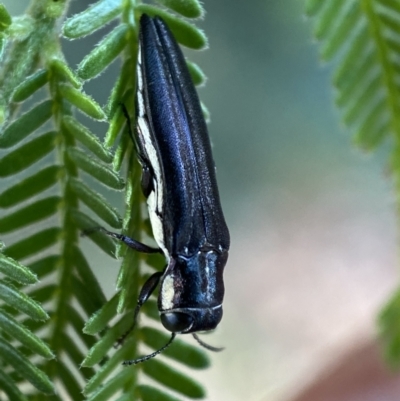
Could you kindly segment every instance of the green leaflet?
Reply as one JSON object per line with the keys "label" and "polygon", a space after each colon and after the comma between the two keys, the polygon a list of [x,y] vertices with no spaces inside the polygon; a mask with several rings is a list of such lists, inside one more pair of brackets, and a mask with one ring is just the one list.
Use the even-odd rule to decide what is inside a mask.
{"label": "green leaflet", "polygon": [[203,388],[198,383],[162,362],[158,359],[153,358],[142,365],[142,368],[144,372],[153,379],[161,383],[167,387],[180,393],[183,395],[193,399],[199,399],[205,397],[205,393]]}
{"label": "green leaflet", "polygon": [[159,8],[150,5],[141,4],[136,9],[142,13],[145,13],[151,16],[155,16],[157,15],[163,18],[173,33],[177,41],[186,47],[199,50],[200,49],[204,49],[208,46],[207,39],[204,33],[200,29],[193,25]]}
{"label": "green leaflet", "polygon": [[49,132],[23,145],[17,149],[9,153],[0,160],[0,177],[6,177],[14,174],[27,168],[37,161],[41,159],[53,150],[56,133],[54,132]]}
{"label": "green leaflet", "polygon": [[49,317],[40,305],[25,294],[20,291],[15,287],[9,283],[3,282],[5,281],[0,281],[0,299],[13,308],[22,312],[31,318],[35,320],[47,320]]}
{"label": "green leaflet", "polygon": [[80,78],[86,80],[94,78],[104,70],[119,54],[122,51],[126,44],[128,32],[128,25],[121,25],[113,30],[110,34],[105,37],[90,54],[86,56],[78,66],[77,73]]}
{"label": "green leaflet", "polygon": [[10,400],[21,401],[28,401],[28,400],[21,392],[18,387],[14,384],[13,379],[4,372],[0,370],[0,387],[5,394],[7,395]]}
{"label": "green leaflet", "polygon": [[386,359],[392,367],[398,369],[400,366],[400,296],[400,291],[398,288],[381,311],[379,315],[378,322],[382,338],[386,345],[385,354]]}
{"label": "green leaflet", "polygon": [[89,334],[93,335],[103,330],[111,320],[112,320],[116,313],[116,309],[118,304],[118,294],[115,294],[112,298],[103,305],[102,308],[95,312],[90,318],[85,325],[83,332]]}
{"label": "green leaflet", "polygon": [[[63,343],[65,344],[64,348],[66,353],[74,364],[77,369],[80,365],[85,356],[85,354],[81,349],[77,343],[67,334],[63,333],[62,338]],[[86,380],[89,380],[96,372],[93,368],[82,368],[81,371],[82,374]]]}
{"label": "green leaflet", "polygon": [[0,134],[0,148],[8,148],[16,144],[42,125],[51,117],[52,109],[52,104],[51,100],[47,100],[37,105],[14,121],[2,132]]}
{"label": "green leaflet", "polygon": [[43,303],[50,301],[54,295],[57,289],[57,288],[54,284],[50,284],[48,285],[42,286],[29,292],[29,296],[34,299],[38,302]]}
{"label": "green leaflet", "polygon": [[207,78],[201,69],[197,64],[190,61],[186,61],[193,83],[197,86],[199,86],[205,84]]}
{"label": "green leaflet", "polygon": [[128,369],[124,369],[121,371],[107,382],[95,394],[88,398],[88,401],[106,401],[110,399],[113,395],[120,391],[123,387],[125,383],[129,382],[132,378],[132,372]]}
{"label": "green leaflet", "polygon": [[39,200],[2,218],[0,228],[0,234],[6,233],[22,228],[49,217],[55,214],[61,201],[61,198],[57,196],[53,196],[48,198]]}
{"label": "green leaflet", "polygon": [[38,71],[29,77],[19,85],[17,86],[12,95],[12,101],[17,102],[21,102],[28,98],[35,92],[48,82],[48,71],[44,69]]}
{"label": "green leaflet", "polygon": [[82,151],[76,148],[70,148],[66,151],[68,155],[75,164],[81,169],[105,185],[116,190],[120,190],[124,188],[124,183],[117,173],[116,173],[108,167],[100,163],[95,159],[89,157]]}
{"label": "green leaflet", "polygon": [[323,60],[328,61],[332,59],[337,53],[346,39],[348,38],[351,32],[357,24],[357,22],[361,17],[360,6],[358,1],[352,1],[352,5],[347,9],[345,14],[338,25],[327,38],[321,51]]}
{"label": "green leaflet", "polygon": [[78,400],[82,398],[81,391],[81,385],[71,371],[71,367],[65,365],[64,361],[60,361],[58,365],[58,369],[61,382],[64,384],[64,387],[69,395],[71,400]]}
{"label": "green leaflet", "polygon": [[204,9],[199,1],[195,0],[156,0],[161,4],[170,9],[180,14],[185,17],[190,18],[200,18],[204,16]]}
{"label": "green leaflet", "polygon": [[[117,368],[121,365],[122,360],[126,359],[127,351],[131,349],[134,344],[134,340],[130,337],[124,342],[123,346],[118,349],[100,368],[96,373],[89,381],[86,386],[84,390],[84,395],[88,396],[95,393],[99,391],[103,384],[113,372]],[[126,369],[129,370],[128,366]]]}
{"label": "green leaflet", "polygon": [[89,349],[96,343],[96,338],[91,336],[85,335],[82,331],[83,328],[85,323],[82,317],[72,306],[68,305],[66,312],[68,313],[69,321],[69,322],[74,329],[79,336],[80,334],[80,338],[83,344]]}
{"label": "green leaflet", "polygon": [[[127,119],[124,114],[122,106],[119,105],[112,114],[109,126],[105,138],[104,143],[107,148],[113,146],[114,143],[118,135],[122,129],[125,123],[127,123]],[[129,114],[131,110],[134,110],[134,106],[130,107],[130,103],[131,104],[134,97],[133,91],[131,89],[125,92],[121,102],[127,109]],[[123,134],[129,134],[129,129],[127,129]],[[112,104],[109,103],[111,108],[112,108]]]}
{"label": "green leaflet", "polygon": [[59,175],[61,175],[61,168],[58,166],[49,166],[35,174],[17,183],[0,193],[0,208],[7,208],[15,205],[28,199],[50,187],[56,184]]}
{"label": "green leaflet", "polygon": [[121,11],[121,0],[101,0],[93,4],[81,13],[77,14],[70,18],[64,23],[63,30],[63,35],[70,39],[75,39],[89,34],[104,26],[118,16]]}
{"label": "green leaflet", "polygon": [[0,338],[0,353],[5,361],[9,364],[13,366],[15,370],[17,370],[19,374],[26,379],[31,383],[38,389],[43,392],[47,394],[54,394],[54,389],[52,384],[44,373],[40,370],[18,351],[11,346]]}
{"label": "green leaflet", "polygon": [[38,233],[36,233],[6,248],[5,254],[13,258],[19,258],[19,260],[24,259],[24,258],[35,254],[55,244],[61,231],[59,227],[53,227],[44,230]]}
{"label": "green leaflet", "polygon": [[0,272],[5,275],[9,278],[22,284],[35,284],[38,280],[36,275],[32,273],[29,269],[18,262],[12,259],[1,253],[0,254]]}
{"label": "green leaflet", "polygon": [[78,210],[71,210],[70,213],[73,220],[83,233],[88,233],[85,235],[95,243],[105,252],[111,257],[115,258],[116,251],[115,247],[115,243],[112,239],[101,232],[97,231],[90,231],[100,226],[95,221],[85,214]]}
{"label": "green leaflet", "polygon": [[94,119],[101,120],[105,120],[106,116],[102,109],[91,97],[84,94],[80,91],[73,87],[69,85],[60,85],[59,88],[61,95],[78,109]]}
{"label": "green leaflet", "polygon": [[[391,136],[392,142],[391,171],[393,175],[398,199],[400,170],[398,145],[400,136],[400,124],[399,120],[400,100],[399,93],[400,69],[397,61],[400,55],[400,47],[398,43],[398,37],[400,33],[400,3],[387,0],[380,0],[376,2],[351,0],[344,2],[340,0],[306,0],[306,12],[310,15],[315,15],[315,32],[321,40],[321,54],[323,59],[329,60],[335,56],[339,57],[339,65],[335,72],[333,81],[338,90],[336,102],[341,109],[345,122],[355,131],[354,142],[363,149],[369,151],[376,149],[386,137]],[[400,332],[398,320],[400,314],[399,291],[380,315],[380,321],[382,336],[386,344],[387,359],[395,366],[400,367]]]}
{"label": "green leaflet", "polygon": [[54,355],[47,345],[38,337],[25,327],[18,322],[11,316],[4,311],[0,310],[0,325],[3,331],[9,335],[12,338],[18,341],[28,349],[37,354],[45,358],[50,359],[54,358]]}
{"label": "green leaflet", "polygon": [[174,397],[167,393],[166,393],[155,387],[146,385],[142,385],[138,386],[139,393],[142,401],[155,401],[153,400],[162,401],[180,401],[178,398]]}
{"label": "green leaflet", "polygon": [[76,246],[73,250],[73,256],[75,263],[76,271],[77,275],[85,286],[90,286],[91,290],[90,292],[91,298],[96,305],[98,305],[96,311],[102,307],[106,302],[106,298],[96,277],[92,271],[87,260],[81,250]]}
{"label": "green leaflet", "polygon": [[12,19],[8,12],[3,4],[0,4],[0,31],[4,31],[6,29],[11,25],[12,21]]}
{"label": "green leaflet", "polygon": [[82,363],[82,366],[88,367],[92,367],[98,363],[104,358],[108,351],[125,332],[129,329],[132,324],[132,315],[126,315],[110,328],[101,338],[89,351],[85,359]]}
{"label": "green leaflet", "polygon": [[57,255],[52,255],[45,257],[29,265],[30,270],[36,274],[39,278],[41,280],[43,280],[46,276],[54,271],[55,271],[60,260],[60,257]]}
{"label": "green leaflet", "polygon": [[50,64],[52,71],[62,80],[67,82],[75,88],[77,89],[81,87],[82,83],[80,79],[76,76],[75,72],[70,69],[66,63],[62,60],[57,58],[58,59],[53,59]]}
{"label": "green leaflet", "polygon": [[100,159],[106,163],[110,163],[113,159],[111,153],[106,150],[102,145],[96,136],[91,133],[88,128],[87,128],[71,116],[65,116],[63,119],[63,123],[66,129],[81,143],[95,155]]}

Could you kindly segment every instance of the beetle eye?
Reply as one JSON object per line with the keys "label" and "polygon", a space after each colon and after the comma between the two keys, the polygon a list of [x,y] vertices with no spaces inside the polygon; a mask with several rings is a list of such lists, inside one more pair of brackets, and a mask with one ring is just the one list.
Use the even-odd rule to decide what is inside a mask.
{"label": "beetle eye", "polygon": [[193,317],[186,313],[174,312],[166,313],[161,315],[161,321],[164,327],[168,330],[174,333],[178,333],[183,332],[189,330],[193,323]]}

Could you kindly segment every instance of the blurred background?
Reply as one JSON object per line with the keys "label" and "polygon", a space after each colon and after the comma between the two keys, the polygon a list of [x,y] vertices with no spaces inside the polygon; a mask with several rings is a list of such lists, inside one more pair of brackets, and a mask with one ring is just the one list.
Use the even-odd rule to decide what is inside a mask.
{"label": "blurred background", "polygon": [[[187,52],[188,57],[199,64],[208,77],[207,85],[199,90],[201,98],[211,112],[210,132],[212,139],[222,200],[232,239],[230,258],[225,272],[226,292],[224,319],[216,332],[206,338],[210,344],[227,347],[223,353],[212,355],[213,367],[205,372],[198,372],[198,379],[208,387],[209,400],[256,401],[311,400],[344,400],[393,401],[399,397],[370,392],[371,398],[340,398],[334,391],[344,385],[345,371],[351,361],[358,366],[367,366],[361,356],[363,352],[374,355],[372,365],[379,366],[379,347],[375,346],[377,313],[399,281],[396,221],[391,180],[385,171],[387,156],[384,146],[378,153],[367,155],[353,147],[350,133],[341,126],[339,113],[334,106],[334,94],[330,84],[333,65],[321,65],[318,58],[318,45],[312,41],[312,21],[305,19],[303,1],[255,0],[249,2],[234,0],[205,0],[206,18],[198,24],[208,35],[210,48],[202,52]],[[119,63],[115,63],[103,75],[85,85],[85,90],[103,105],[117,74]],[[114,293],[111,277],[116,278],[117,264],[107,263],[98,248],[92,247],[92,264],[103,278],[103,285],[108,297]],[[76,42],[64,42],[70,66],[75,67],[102,36],[105,31]],[[389,374],[380,366],[381,376],[373,373],[368,380],[369,385],[379,376],[384,378],[377,384],[384,393],[393,381],[399,395],[399,378]],[[26,6],[26,1],[4,1],[13,16],[20,14]],[[86,8],[91,1],[76,0],[72,3],[71,14]],[[312,387],[319,381],[326,393],[313,398]],[[336,372],[342,372],[344,376],[328,380]],[[103,125],[98,128],[100,137],[106,131]],[[366,381],[360,380],[361,388],[367,389]],[[122,199],[115,198],[113,202],[122,206]]]}

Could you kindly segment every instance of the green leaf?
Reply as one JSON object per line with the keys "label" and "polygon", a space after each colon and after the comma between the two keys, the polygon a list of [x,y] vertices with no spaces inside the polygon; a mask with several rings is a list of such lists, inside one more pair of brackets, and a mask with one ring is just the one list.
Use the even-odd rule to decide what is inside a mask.
{"label": "green leaf", "polygon": [[29,269],[18,262],[12,259],[1,253],[0,254],[0,272],[5,275],[9,278],[18,282],[22,284],[35,284],[38,280],[35,274],[32,273]]}
{"label": "green leaf", "polygon": [[0,148],[8,148],[16,144],[26,137],[46,122],[52,115],[52,100],[47,100],[37,105],[14,121],[0,134]]}
{"label": "green leaf", "polygon": [[0,159],[0,177],[6,177],[12,175],[25,169],[44,157],[54,149],[54,143],[56,136],[56,132],[49,132],[21,146]]}
{"label": "green leaf", "polygon": [[[124,342],[124,343],[106,362],[102,364],[100,368],[96,373],[89,381],[86,386],[83,393],[87,396],[93,393],[98,392],[103,385],[116,368],[120,366],[122,361],[126,358],[127,351],[130,351],[134,345],[134,339],[131,338]],[[129,369],[128,367],[124,369]]]}
{"label": "green leaf", "polygon": [[170,394],[166,393],[155,387],[147,385],[141,385],[139,386],[138,387],[138,391],[140,395],[140,399],[143,401],[181,401],[175,397],[171,396]]}
{"label": "green leaf", "polygon": [[60,79],[65,80],[75,88],[79,89],[82,85],[82,82],[68,66],[63,60],[57,59],[53,59],[50,64],[50,66],[52,70]]}
{"label": "green leaf", "polygon": [[91,288],[90,294],[95,304],[98,305],[97,310],[101,307],[106,303],[106,299],[104,294],[96,277],[93,273],[90,267],[88,262],[79,248],[75,247],[73,249],[73,257],[75,262],[75,266],[78,274],[84,286]]}
{"label": "green leaf", "polygon": [[1,370],[0,371],[0,387],[5,394],[7,395],[9,400],[18,401],[28,401],[28,400],[21,392],[18,388],[13,382],[12,378],[6,374],[6,373]]}
{"label": "green leaf", "polygon": [[50,187],[55,185],[59,176],[61,176],[62,169],[58,166],[49,166],[35,174],[15,184],[0,194],[0,208],[8,208],[28,199]]}
{"label": "green leaf", "polygon": [[[342,46],[345,40],[349,37],[351,32],[357,24],[357,20],[359,20],[361,16],[360,7],[359,2],[353,2],[351,6],[346,14],[343,19],[340,20],[339,25],[336,29],[332,30],[332,33],[326,40],[322,50],[322,56],[323,60],[327,61],[332,59],[337,53]],[[359,24],[361,30],[364,28]]]}
{"label": "green leaf", "polygon": [[185,17],[190,18],[200,18],[204,16],[204,9],[199,1],[195,0],[156,0],[161,4],[166,7],[180,14]]}
{"label": "green leaf", "polygon": [[94,78],[102,72],[119,54],[123,49],[127,42],[128,30],[129,30],[128,26],[123,24],[116,28],[98,44],[96,48],[84,58],[78,66],[77,73],[80,78],[86,80]]}
{"label": "green leaf", "polygon": [[63,30],[63,35],[70,39],[75,39],[89,34],[103,27],[119,15],[121,11],[121,0],[102,0],[93,4],[81,13],[77,14],[70,18],[64,23]]}
{"label": "green leaf", "polygon": [[6,333],[12,338],[18,341],[28,349],[34,353],[39,355],[47,359],[52,359],[55,357],[50,349],[43,341],[10,315],[0,309],[0,325],[2,330]]}
{"label": "green leaf", "polygon": [[56,270],[58,264],[61,258],[57,255],[52,255],[41,259],[29,265],[30,270],[34,273],[43,281],[44,277]]}
{"label": "green leaf", "polygon": [[[126,117],[123,112],[122,107],[118,107],[113,114],[105,138],[104,143],[106,147],[112,147],[118,135],[124,126],[127,121]],[[134,97],[132,89],[125,92],[125,93],[121,103],[128,107],[127,103],[128,99],[133,99]],[[129,134],[129,130],[128,131]]]}
{"label": "green leaf", "polygon": [[24,313],[31,318],[35,320],[47,320],[49,317],[40,305],[25,294],[20,291],[15,287],[9,283],[5,283],[4,281],[0,281],[0,299],[15,309],[20,311]]}
{"label": "green leaf", "polygon": [[4,234],[27,226],[54,215],[57,211],[61,201],[61,198],[57,196],[42,199],[35,202],[4,217],[0,221],[0,234]]}
{"label": "green leaf", "polygon": [[74,291],[74,295],[83,311],[89,316],[91,315],[102,306],[98,299],[95,299],[90,292],[87,291],[87,286],[83,284],[81,280],[73,276],[72,281]]}
{"label": "green leaf", "polygon": [[154,359],[149,360],[142,364],[142,366],[144,373],[153,379],[174,390],[192,399],[200,399],[205,397],[205,391],[199,384],[190,378],[167,365],[159,360],[152,358]]}
{"label": "green leaf", "polygon": [[112,227],[120,229],[122,225],[122,219],[119,215],[116,209],[111,206],[101,195],[93,191],[80,180],[71,177],[69,183],[72,189],[83,203],[84,203],[95,213],[103,220]]}
{"label": "green leaf", "polygon": [[132,314],[128,314],[122,318],[106,332],[103,336],[89,351],[85,359],[82,363],[82,366],[88,367],[92,367],[101,361],[105,356],[110,348],[112,348],[118,339],[129,329],[132,324]]}
{"label": "green leaf", "polygon": [[11,346],[5,342],[0,338],[0,354],[5,361],[16,369],[18,373],[32,384],[39,390],[47,394],[53,394],[54,390],[53,385],[47,376],[34,365],[25,357]]}
{"label": "green leaf", "polygon": [[12,102],[21,102],[29,97],[48,82],[48,70],[42,69],[27,78],[19,85],[15,89],[12,95]]}
{"label": "green leaf", "polygon": [[20,241],[6,248],[5,254],[12,258],[18,258],[19,260],[37,253],[53,245],[57,242],[60,232],[60,228],[56,227],[52,227],[44,230]]}
{"label": "green leaf", "polygon": [[[115,258],[116,250],[115,243],[110,237],[99,231],[95,231],[86,235],[89,238],[101,248],[105,252],[111,257]],[[78,210],[71,210],[71,216],[75,222],[78,227],[84,232],[88,231],[99,226],[100,225],[88,216]]]}
{"label": "green leaf", "polygon": [[71,116],[65,116],[63,119],[63,124],[72,135],[81,143],[95,155],[103,161],[107,163],[111,162],[113,158],[110,152],[107,151],[102,145],[96,136],[91,133],[88,128],[87,128]]}
{"label": "green leaf", "polygon": [[81,386],[74,375],[72,374],[70,365],[67,367],[63,361],[59,361],[57,368],[59,372],[59,377],[61,381],[64,385],[64,387],[69,395],[71,400],[78,400],[82,399],[81,390]]}
{"label": "green leaf", "polygon": [[[63,332],[62,341],[64,344],[65,353],[66,353],[74,364],[75,367],[80,367],[80,364],[84,358],[84,353],[79,346],[75,339],[68,335]],[[91,368],[81,368],[79,372],[88,380],[95,374],[95,370]]]}
{"label": "green leaf", "polygon": [[114,318],[116,314],[116,310],[118,303],[118,294],[115,294],[109,301],[102,306],[102,308],[95,312],[90,318],[85,325],[84,330],[83,328],[84,333],[93,335],[105,329],[108,323]]}
{"label": "green leaf", "polygon": [[108,167],[100,163],[96,160],[89,157],[83,152],[76,148],[70,148],[66,151],[68,155],[75,164],[81,169],[105,185],[116,190],[120,190],[124,188],[124,183],[122,179],[112,170]]}
{"label": "green leaf", "polygon": [[64,84],[59,86],[61,96],[72,104],[76,107],[81,111],[94,119],[101,120],[105,120],[106,116],[104,112],[100,106],[89,96],[85,94],[73,87],[69,85]]}
{"label": "green leaf", "polygon": [[132,372],[128,369],[124,369],[106,383],[104,385],[99,391],[92,396],[88,398],[88,401],[107,401],[115,394],[123,388],[123,385],[131,380]]}
{"label": "green leaf", "polygon": [[207,78],[201,69],[197,64],[190,61],[186,60],[186,63],[188,67],[190,75],[194,84],[194,85],[199,86],[205,84]]}
{"label": "green leaf", "polygon": [[176,40],[183,45],[189,48],[196,49],[204,49],[208,46],[207,39],[203,31],[191,24],[159,8],[149,5],[142,4],[137,6],[137,11],[147,14],[150,16],[160,16],[167,24],[171,30]]}
{"label": "green leaf", "polygon": [[[163,356],[167,356],[181,363],[193,368],[199,369],[203,369],[210,366],[210,361],[205,352],[196,347],[188,344],[181,340],[176,339],[172,345],[163,352]],[[169,341],[170,336],[158,330],[148,327],[143,327],[141,330],[141,336],[144,343],[154,350],[158,350]]]}
{"label": "green leaf", "polygon": [[7,29],[12,23],[12,19],[10,15],[7,10],[3,4],[0,4],[0,31],[3,31]]}

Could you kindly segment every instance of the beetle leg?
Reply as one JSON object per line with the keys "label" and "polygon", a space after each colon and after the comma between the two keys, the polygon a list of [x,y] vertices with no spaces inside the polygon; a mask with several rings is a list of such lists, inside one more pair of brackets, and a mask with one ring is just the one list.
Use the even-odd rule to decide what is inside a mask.
{"label": "beetle leg", "polygon": [[137,304],[134,311],[134,316],[133,323],[130,327],[118,340],[114,346],[116,348],[122,345],[128,335],[131,333],[135,326],[140,309],[143,305],[146,302],[157,286],[164,272],[157,272],[150,276],[143,286],[141,290],[139,295]]}
{"label": "beetle leg", "polygon": [[96,227],[89,229],[82,232],[83,236],[92,234],[93,232],[100,231],[109,236],[116,239],[121,241],[131,248],[140,252],[145,253],[162,253],[162,250],[159,248],[154,248],[144,244],[125,235],[116,233],[109,231],[102,227]]}

